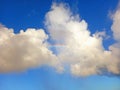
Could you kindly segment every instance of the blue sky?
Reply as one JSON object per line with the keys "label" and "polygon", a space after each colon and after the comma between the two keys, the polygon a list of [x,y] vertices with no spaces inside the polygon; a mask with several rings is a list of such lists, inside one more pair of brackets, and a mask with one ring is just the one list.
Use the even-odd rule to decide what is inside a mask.
{"label": "blue sky", "polygon": [[[0,23],[6,27],[9,28],[13,28],[15,34],[18,34],[21,29],[25,30],[24,31],[28,28],[33,28],[37,29],[42,28],[47,33],[48,33],[47,29],[49,28],[45,25],[45,17],[46,13],[50,11],[51,6],[53,2],[60,3],[67,3],[73,15],[79,14],[81,19],[83,19],[87,22],[88,26],[89,31],[90,30],[91,34],[93,34],[97,31],[106,31],[106,34],[111,37],[103,40],[103,45],[106,51],[107,49],[108,51],[108,47],[114,43],[115,43],[116,37],[114,41],[112,30],[111,32],[111,27],[113,22],[110,18],[109,13],[115,11],[119,1],[117,0],[66,0],[0,0]],[[41,65],[43,66],[38,66],[33,68],[31,67],[28,69],[18,72],[20,71],[13,71],[8,73],[0,72],[0,90],[120,90],[120,76],[119,78],[120,73],[117,75],[111,74],[113,75],[108,75],[93,74],[88,76],[82,77],[84,76],[74,76],[76,75],[70,73],[69,70],[63,73],[59,73],[52,67],[45,65],[47,66]],[[53,53],[55,50],[53,46],[53,48]],[[49,42],[51,43],[51,39]]]}

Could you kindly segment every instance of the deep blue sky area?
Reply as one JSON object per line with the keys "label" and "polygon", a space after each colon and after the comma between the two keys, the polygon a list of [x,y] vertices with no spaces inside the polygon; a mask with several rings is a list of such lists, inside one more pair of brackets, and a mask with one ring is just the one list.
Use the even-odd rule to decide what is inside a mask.
{"label": "deep blue sky area", "polygon": [[0,0],[0,22],[4,25],[5,25],[10,28],[14,28],[16,33],[18,31],[21,29],[25,29],[29,27],[42,28],[43,28],[44,24],[44,19],[45,15],[50,9],[52,3],[55,2],[61,3],[62,2],[67,3],[70,7],[74,14],[79,14],[81,18],[86,20],[87,21],[89,25],[89,30],[90,28],[91,32],[94,32],[99,29],[100,30],[102,30],[106,28],[109,28],[111,23],[108,17],[108,12],[115,9],[118,2],[118,0],[89,0],[91,1],[87,0]]}
{"label": "deep blue sky area", "polygon": [[[112,21],[109,16],[109,12],[115,10],[118,3],[118,0],[0,0],[0,23],[4,25],[9,28],[13,28],[15,33],[19,33],[21,29],[25,30],[28,28],[41,28],[45,29],[44,20],[45,22],[45,14],[49,11],[51,6],[53,2],[62,3],[60,2],[68,4],[71,10],[74,14],[79,14],[81,19],[84,19],[88,24],[88,29],[89,29],[91,33],[95,33],[97,30],[101,31],[105,30],[108,35],[112,36],[111,27]],[[17,73],[5,73],[0,74],[0,90],[120,90],[120,78],[115,76],[94,75],[87,77],[77,77],[72,75],[68,72],[66,72],[62,74],[57,73],[53,68],[43,66],[43,67],[31,69],[29,70]],[[109,48],[107,47],[115,41],[110,39],[109,39],[103,42],[105,49]]]}

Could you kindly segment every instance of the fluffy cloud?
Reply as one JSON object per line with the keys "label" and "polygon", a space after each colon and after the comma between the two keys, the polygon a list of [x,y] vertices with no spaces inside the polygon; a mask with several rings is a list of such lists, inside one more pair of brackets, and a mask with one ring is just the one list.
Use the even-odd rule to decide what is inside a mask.
{"label": "fluffy cloud", "polygon": [[114,39],[120,42],[120,4],[119,4],[117,9],[115,13],[112,15],[113,23],[112,27],[111,28],[113,32]]}
{"label": "fluffy cloud", "polygon": [[[68,66],[70,71],[73,75],[80,76],[87,76],[93,74],[104,74],[105,72],[109,72],[115,74],[120,74],[120,35],[119,37],[120,32],[119,28],[120,24],[120,9],[117,10],[113,16],[113,22],[112,29],[114,37],[114,38],[117,42],[109,47],[109,50],[105,50],[103,46],[103,40],[105,36],[105,32],[95,32],[97,33],[91,35],[89,28],[88,30],[88,25],[86,21],[81,19],[78,15],[74,15],[70,10],[65,4],[59,4],[53,3],[53,4],[50,11],[46,14],[45,18],[46,18],[45,24],[49,33],[48,36],[42,29],[38,30],[32,29],[27,29],[25,32],[21,30],[19,34],[14,34],[12,30],[2,26],[0,26],[0,51],[0,72],[16,71],[20,70],[24,70],[28,68],[31,68],[42,65],[49,65],[54,67],[58,69],[56,70],[62,71],[64,67],[64,66]],[[48,38],[50,41],[54,41],[55,43],[54,45],[50,42],[47,41]],[[55,49],[58,52],[56,54],[52,53]],[[54,49],[50,49],[48,48],[53,47]]]}
{"label": "fluffy cloud", "polygon": [[28,68],[32,68],[37,66],[45,64],[45,65],[49,65],[55,67],[59,67],[58,65],[58,61],[55,55],[52,54],[52,53],[47,47],[46,39],[48,38],[48,35],[45,34],[44,30],[40,29],[38,30],[32,29],[28,29],[24,32],[22,29],[19,34],[14,34],[12,29],[9,29],[3,26],[0,26],[0,72],[5,72],[23,70]]}
{"label": "fluffy cloud", "polygon": [[[119,68],[120,68],[118,65],[120,64],[119,57],[120,52],[119,51],[120,49],[115,47],[117,45],[110,46],[110,50],[109,51],[105,50],[102,44],[103,36],[105,36],[105,33],[103,32],[98,32],[92,35],[88,29],[88,25],[86,21],[85,20],[81,20],[79,16],[77,15],[73,15],[69,8],[66,7],[66,5],[60,4],[59,5],[54,3],[51,9],[46,15],[46,25],[50,34],[51,38],[57,43],[55,44],[60,44],[63,46],[61,47],[56,47],[57,50],[59,54],[57,55],[61,63],[69,65],[71,73],[78,76],[85,76],[93,74],[101,74],[104,72],[103,70],[116,74],[119,74],[120,72]],[[120,30],[116,29],[113,29],[114,33],[114,36],[116,36],[116,32],[117,32],[117,34]],[[119,34],[117,36],[117,38],[119,38]],[[114,23],[113,25],[115,26],[116,24]],[[116,23],[118,24],[118,20]],[[117,28],[119,27],[114,27]],[[118,26],[120,25],[116,25]]]}

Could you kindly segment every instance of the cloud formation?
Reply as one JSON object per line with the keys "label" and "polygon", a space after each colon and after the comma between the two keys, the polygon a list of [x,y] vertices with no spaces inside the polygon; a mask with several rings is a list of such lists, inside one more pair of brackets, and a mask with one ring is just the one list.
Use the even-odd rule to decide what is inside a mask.
{"label": "cloud formation", "polygon": [[[119,74],[120,72],[119,68],[120,68],[119,63],[120,65],[120,59],[119,61],[120,55],[120,48],[116,47],[117,42],[115,45],[110,46],[109,50],[105,50],[103,46],[103,37],[105,36],[105,32],[98,32],[92,35],[91,34],[89,29],[88,31],[88,25],[86,21],[81,19],[79,16],[80,15],[73,15],[69,8],[65,5],[63,4],[58,4],[54,3],[51,9],[46,15],[46,25],[50,34],[51,38],[57,43],[55,44],[60,44],[63,46],[61,47],[56,47],[56,48],[59,54],[57,55],[62,64],[68,64],[70,68],[71,73],[78,76],[85,76],[93,74],[101,74],[105,71],[103,70],[110,72],[110,73]],[[118,33],[120,30],[118,30],[119,25],[116,25],[120,20],[116,21],[116,15],[115,13],[115,15],[114,22],[112,27],[114,27],[113,29],[113,33],[116,39],[120,38]],[[118,17],[117,18],[119,18],[120,17],[117,13]],[[118,12],[119,10],[115,11]],[[116,34],[117,32],[117,36]]]}
{"label": "cloud formation", "polygon": [[[120,23],[120,9],[118,8],[113,16],[113,24],[111,28],[112,28],[114,38],[117,42],[109,47],[109,50],[105,50],[103,46],[103,40],[105,36],[105,32],[95,32],[97,33],[91,35],[91,33],[89,29],[88,30],[88,25],[86,21],[81,19],[79,15],[74,15],[67,6],[67,5],[63,4],[59,4],[53,3],[52,7],[51,5],[51,10],[47,13],[45,17],[46,19],[45,24],[49,33],[48,36],[42,29],[38,30],[34,29],[27,29],[25,32],[21,30],[19,34],[15,34],[14,35],[13,30],[7,28],[3,26],[0,26],[0,63],[0,72],[16,71],[20,70],[24,70],[28,68],[31,68],[42,65],[49,65],[54,67],[58,69],[56,70],[62,71],[65,65],[68,65],[70,71],[73,75],[80,76],[87,76],[93,74],[102,74],[105,72],[104,71],[115,74],[120,74],[120,35],[119,37],[120,31],[120,27],[119,29]],[[54,54],[52,50],[49,49],[49,47],[54,47],[54,49],[56,49],[58,53]],[[51,42],[48,42],[47,39],[52,39],[55,43],[55,45],[52,45]],[[57,45],[61,46],[62,47],[57,47]]]}
{"label": "cloud formation", "polygon": [[52,53],[47,47],[46,39],[48,38],[48,35],[45,34],[44,30],[41,29],[37,30],[33,29],[28,29],[24,32],[22,29],[19,34],[14,34],[12,29],[9,29],[3,26],[0,26],[0,72],[18,71],[21,70],[19,71],[29,68],[31,68],[45,64],[45,65],[49,65],[55,67],[59,64],[58,63],[56,56],[52,54]]}

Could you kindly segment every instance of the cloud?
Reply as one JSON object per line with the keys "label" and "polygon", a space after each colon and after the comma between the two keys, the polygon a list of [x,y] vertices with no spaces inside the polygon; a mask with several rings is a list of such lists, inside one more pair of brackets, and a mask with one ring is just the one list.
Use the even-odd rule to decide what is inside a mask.
{"label": "cloud", "polygon": [[[88,30],[88,25],[86,21],[81,19],[79,16],[80,15],[74,15],[70,10],[65,4],[58,4],[54,3],[51,9],[46,15],[46,25],[50,34],[51,38],[57,43],[55,44],[60,44],[63,46],[61,47],[56,47],[57,50],[59,54],[57,55],[61,63],[69,65],[71,73],[78,76],[87,76],[93,74],[102,74],[104,69],[105,70],[115,74],[119,74],[120,72],[119,68],[120,68],[118,65],[120,64],[119,58],[120,50],[120,49],[115,47],[117,46],[115,45],[110,46],[110,50],[105,50],[103,46],[103,40],[105,36],[105,33],[103,32],[96,32],[95,34],[91,35],[90,30]],[[119,34],[116,34],[115,31],[118,33],[119,30],[114,29],[114,36],[118,37],[119,37]],[[117,26],[116,28],[118,28]]]}
{"label": "cloud", "polygon": [[[31,68],[42,65],[47,65],[55,67],[58,65],[58,61],[55,55],[53,55],[52,51],[50,51],[47,47],[46,39],[48,38],[48,35],[45,34],[44,30],[40,29],[38,30],[32,29],[28,29],[24,32],[22,29],[19,34],[14,34],[12,29],[9,29],[3,26],[0,26],[0,72],[20,71],[30,68]],[[57,66],[58,67],[60,66]]]}
{"label": "cloud", "polygon": [[113,24],[111,28],[113,32],[114,39],[118,41],[120,41],[120,5],[119,5],[116,11],[112,16],[113,22]]}
{"label": "cloud", "polygon": [[[120,14],[119,15],[120,9],[118,8],[113,16],[113,22],[112,29],[114,37],[114,38],[117,42],[109,47],[109,50],[105,50],[103,46],[103,40],[106,36],[105,32],[95,32],[97,33],[91,35],[91,33],[89,29],[88,30],[88,25],[86,21],[82,19],[81,19],[79,15],[74,15],[70,10],[68,6],[64,4],[59,4],[53,3],[49,12],[48,11],[45,17],[45,25],[49,34],[47,34],[41,29],[38,30],[34,29],[27,29],[25,32],[21,30],[19,34],[14,34],[12,29],[9,29],[3,26],[0,26],[0,63],[0,72],[16,71],[20,70],[24,70],[30,68],[36,67],[42,65],[47,65],[55,67],[59,72],[64,70],[62,69],[66,70],[65,66],[68,65],[71,74],[78,76],[86,76],[94,74],[104,74],[104,72],[108,72],[114,74],[120,74],[120,39],[119,34],[120,34],[119,30]],[[48,48],[53,47],[57,52],[57,54],[53,54],[54,50]],[[46,39],[50,39],[56,43],[54,45]]]}

